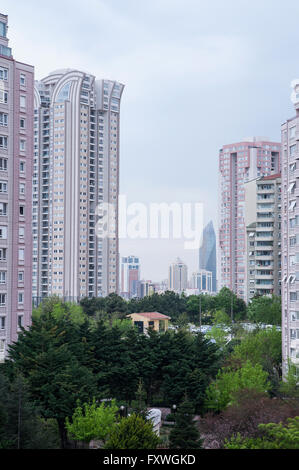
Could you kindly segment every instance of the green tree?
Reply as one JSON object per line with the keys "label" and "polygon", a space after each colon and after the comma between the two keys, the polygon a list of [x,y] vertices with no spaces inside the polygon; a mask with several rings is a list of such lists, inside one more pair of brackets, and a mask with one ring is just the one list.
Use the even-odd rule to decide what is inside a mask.
{"label": "green tree", "polygon": [[264,296],[258,296],[252,299],[248,306],[248,318],[252,321],[258,323],[263,323],[275,325],[281,325],[281,297],[272,295],[272,297]]}
{"label": "green tree", "polygon": [[172,429],[169,436],[169,447],[172,449],[198,449],[202,447],[202,441],[200,438],[200,434],[196,424],[194,420],[194,408],[191,402],[186,398],[184,400],[178,408],[175,418],[175,425]]}
{"label": "green tree", "polygon": [[77,440],[87,443],[94,439],[103,441],[105,442],[110,434],[116,421],[116,417],[118,410],[114,399],[108,406],[103,402],[99,405],[94,398],[91,404],[85,403],[82,406],[78,405],[73,414],[71,423],[68,417],[66,419],[66,428],[71,438]]}
{"label": "green tree", "polygon": [[143,385],[142,379],[139,379],[138,387],[135,395],[135,399],[131,403],[131,408],[132,412],[141,417],[146,418],[148,414],[147,407],[146,399],[147,395]]}
{"label": "green tree", "polygon": [[281,375],[282,355],[281,336],[281,332],[277,331],[275,327],[270,330],[258,330],[247,334],[242,340],[240,344],[235,346],[231,356],[231,361],[239,362],[244,364],[249,359],[253,365],[260,364],[269,375],[269,378],[272,384],[272,389],[278,391]]}
{"label": "green tree", "polygon": [[260,364],[253,365],[249,360],[238,369],[234,370],[229,368],[222,368],[218,373],[215,380],[209,386],[206,393],[206,408],[218,411],[222,410],[231,404],[235,403],[236,399],[236,395],[241,389],[254,390],[263,393],[267,393],[270,389],[270,384],[268,381],[268,374],[265,372]]}
{"label": "green tree", "polygon": [[293,398],[298,399],[299,397],[298,377],[297,375],[296,366],[289,359],[288,364],[287,373],[285,378],[284,379],[280,384],[280,388],[279,390],[281,394],[285,397]]}
{"label": "green tree", "polygon": [[212,326],[211,330],[206,333],[206,338],[210,340],[214,340],[217,346],[222,349],[225,347],[228,341],[228,332],[224,331],[224,329],[219,326],[213,325],[215,326]]}
{"label": "green tree", "polygon": [[215,325],[220,325],[227,326],[231,325],[231,317],[223,310],[217,310],[213,315],[212,319],[212,323]]}
{"label": "green tree", "polygon": [[42,417],[46,419],[51,418],[56,419],[58,423],[62,447],[67,447],[67,439],[65,425],[65,419],[73,414],[78,398],[82,402],[87,402],[97,395],[97,388],[96,377],[90,367],[91,357],[90,344],[81,336],[84,325],[73,321],[71,312],[65,311],[65,307],[62,303],[60,313],[56,303],[51,311],[35,316],[31,327],[19,334],[18,341],[9,347],[9,363],[13,374],[22,374],[26,380],[31,398],[34,404],[40,411]]}
{"label": "green tree", "polygon": [[288,419],[286,426],[282,423],[275,424],[277,423],[259,424],[259,430],[262,437],[252,438],[244,438],[239,434],[225,443],[225,448],[230,449],[299,449],[299,416]]}
{"label": "green tree", "polygon": [[5,368],[1,367],[0,372],[0,449],[44,449],[59,448],[59,435],[57,425],[51,420],[43,420],[39,415],[39,411],[32,402],[29,392],[27,383],[22,376],[18,375],[11,381],[6,377],[2,371]]}
{"label": "green tree", "polygon": [[150,420],[147,421],[143,418],[135,414],[133,414],[126,418],[122,418],[118,424],[113,429],[105,446],[106,449],[156,449],[160,441],[159,438],[153,430],[153,426]]}
{"label": "green tree", "polygon": [[224,310],[228,316],[233,317],[232,320],[237,321],[244,320],[247,315],[247,310],[246,303],[241,299],[236,296],[231,290],[224,286],[215,297],[215,308],[219,310]]}

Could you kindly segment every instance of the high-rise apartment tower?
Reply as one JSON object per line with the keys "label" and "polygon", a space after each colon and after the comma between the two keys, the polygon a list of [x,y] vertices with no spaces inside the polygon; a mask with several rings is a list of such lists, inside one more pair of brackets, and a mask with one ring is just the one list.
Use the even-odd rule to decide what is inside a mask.
{"label": "high-rise apartment tower", "polygon": [[34,67],[13,60],[12,51],[8,46],[7,29],[8,16],[0,14],[0,361],[4,360],[7,350],[7,345],[17,340],[18,332],[21,326],[26,327],[31,324],[32,302],[32,233],[31,228],[32,194],[33,131]]}
{"label": "high-rise apartment tower", "polygon": [[[97,80],[93,75],[74,69],[65,69],[55,71],[45,78],[37,82],[35,87],[34,140],[33,217],[33,298],[38,301],[45,296],[58,295],[74,302],[82,297],[105,296],[113,292],[118,292],[119,280],[118,214],[119,172],[119,146],[120,102],[124,86],[114,81],[106,80]],[[112,237],[97,237],[97,224],[102,213],[97,207],[102,203],[109,203],[114,209],[113,218],[109,221]]]}

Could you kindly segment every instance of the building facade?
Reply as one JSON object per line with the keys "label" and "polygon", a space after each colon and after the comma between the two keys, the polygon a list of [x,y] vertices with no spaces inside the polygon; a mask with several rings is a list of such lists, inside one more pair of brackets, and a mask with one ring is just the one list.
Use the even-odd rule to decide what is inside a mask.
{"label": "building facade", "polygon": [[150,280],[141,280],[137,281],[137,297],[139,298],[143,298],[147,296],[149,296],[155,293],[156,291],[156,287],[154,283]]}
{"label": "building facade", "polygon": [[181,261],[179,257],[175,262],[170,265],[169,270],[169,276],[168,280],[169,290],[174,291],[178,293],[181,293],[188,288],[188,272],[187,265]]}
{"label": "building facade", "polygon": [[126,257],[122,257],[121,262],[120,285],[120,295],[123,297],[128,299],[137,296],[137,292],[138,282],[140,278],[140,265],[139,258],[135,256],[130,256]]}
{"label": "building facade", "polygon": [[32,193],[33,137],[33,107],[34,85],[34,67],[14,60],[7,36],[8,20],[7,16],[0,14],[0,362],[4,359],[7,349],[7,345],[17,340],[18,332],[21,326],[26,327],[31,324],[32,302],[31,290],[32,286],[32,234],[31,227]]}
{"label": "building facade", "polygon": [[[121,96],[124,88],[122,84],[107,80],[97,80],[94,76],[78,70],[66,69],[56,71],[35,84],[34,137],[33,219],[33,299],[38,303],[44,296],[57,295],[73,302],[83,297],[105,296],[112,292],[118,292],[119,282],[118,209],[119,177],[119,136]],[[102,203],[109,203],[109,237],[104,236],[102,231],[105,227],[107,210],[98,206]]]}
{"label": "building facade", "polygon": [[247,262],[246,273],[246,282],[245,301],[247,302],[257,295],[262,296],[281,295],[281,203],[281,175],[279,174],[258,178],[245,183],[245,220],[247,237],[246,258]]}
{"label": "building facade", "polygon": [[245,202],[245,195],[244,182],[262,176],[278,173],[280,169],[280,154],[281,144],[262,137],[252,137],[240,142],[223,146],[219,154],[219,233],[218,260],[217,264],[219,288],[227,287],[241,298],[245,299],[246,283],[246,249]]}
{"label": "building facade", "polygon": [[283,373],[286,374],[289,360],[296,365],[297,373],[299,378],[299,247],[299,204],[298,200],[299,194],[299,80],[295,80],[293,83],[294,88],[293,97],[296,115],[287,121],[282,125],[282,194],[283,198],[282,205],[282,313],[282,345]]}
{"label": "building facade", "polygon": [[199,252],[199,270],[204,270],[212,272],[212,288],[211,292],[216,292],[217,287],[216,284],[216,275],[217,277],[216,268],[216,237],[212,221],[210,221],[203,231],[202,243]]}
{"label": "building facade", "polygon": [[191,282],[191,289],[195,289],[198,290],[198,293],[207,294],[211,294],[214,292],[213,287],[213,274],[211,271],[203,270],[203,269],[196,272],[195,271],[192,275]]}

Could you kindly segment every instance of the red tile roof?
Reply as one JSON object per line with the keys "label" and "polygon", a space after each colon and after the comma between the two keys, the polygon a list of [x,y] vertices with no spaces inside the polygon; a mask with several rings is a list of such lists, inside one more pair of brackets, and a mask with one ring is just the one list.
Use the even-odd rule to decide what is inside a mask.
{"label": "red tile roof", "polygon": [[267,175],[269,176],[265,176],[261,179],[265,180],[269,180],[279,178],[281,177],[281,173],[275,173],[277,174]]}
{"label": "red tile roof", "polygon": [[163,320],[164,319],[170,319],[170,317],[165,315],[158,312],[135,312],[126,316],[135,315],[140,315],[147,318],[151,320],[159,319]]}

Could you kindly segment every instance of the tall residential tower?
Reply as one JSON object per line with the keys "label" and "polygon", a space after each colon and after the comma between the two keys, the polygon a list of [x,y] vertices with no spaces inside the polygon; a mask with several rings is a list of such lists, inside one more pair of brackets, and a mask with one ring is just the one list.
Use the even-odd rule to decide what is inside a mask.
{"label": "tall residential tower", "polygon": [[33,150],[33,111],[34,67],[13,60],[12,51],[8,46],[7,29],[7,16],[0,14],[0,362],[5,357],[7,345],[17,340],[19,328],[29,326],[31,321],[32,303],[32,238],[31,223],[32,201],[32,172]]}
{"label": "tall residential tower", "polygon": [[247,302],[257,295],[261,296],[265,295],[270,296],[273,294],[277,296],[281,296],[281,188],[281,173],[258,178],[245,183],[245,219],[247,234],[246,265],[246,278],[245,301]]}
{"label": "tall residential tower", "polygon": [[[118,212],[119,172],[119,141],[120,107],[121,96],[124,88],[122,84],[108,80],[98,80],[92,75],[75,69],[65,69],[55,71],[35,85],[34,138],[33,217],[33,298],[39,300],[43,297],[56,294],[69,300],[76,300],[88,296],[105,296],[112,292],[117,292],[119,283]],[[114,237],[97,238],[96,226],[100,216],[98,205],[103,202],[111,204],[114,209],[114,216],[110,223],[114,229]]]}
{"label": "tall residential tower", "polygon": [[283,373],[286,374],[289,359],[296,365],[298,379],[299,377],[299,203],[298,199],[299,195],[299,80],[295,80],[293,83],[294,90],[293,95],[293,99],[296,115],[282,125],[282,198],[282,289],[282,343]]}
{"label": "tall residential tower", "polygon": [[219,155],[219,236],[218,259],[217,263],[219,288],[227,287],[234,291],[241,298],[245,299],[246,279],[245,273],[246,267],[246,232],[244,207],[245,197],[244,182],[262,176],[278,173],[280,169],[280,152],[281,144],[277,142],[272,142],[262,137],[252,137],[241,142],[223,146]]}

